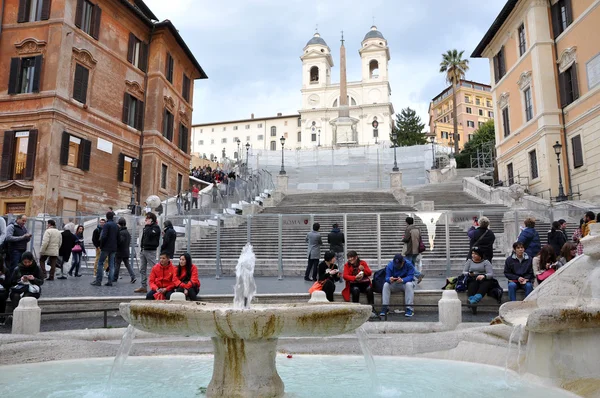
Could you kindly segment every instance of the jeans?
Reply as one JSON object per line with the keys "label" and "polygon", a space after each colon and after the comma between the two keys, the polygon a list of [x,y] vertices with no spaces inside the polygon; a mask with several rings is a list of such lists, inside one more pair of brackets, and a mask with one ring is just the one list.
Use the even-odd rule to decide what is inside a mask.
{"label": "jeans", "polygon": [[344,252],[335,252],[336,259],[336,263],[338,267],[339,273],[341,275],[343,275],[343,270],[345,262]]}
{"label": "jeans", "polygon": [[527,297],[533,290],[533,286],[531,282],[527,282],[524,285],[519,283],[513,282],[512,281],[508,283],[508,287],[509,297],[510,301],[515,301],[517,300],[516,295],[516,291],[519,289],[524,289],[525,291],[525,297]]}
{"label": "jeans", "polygon": [[[195,287],[194,287],[187,289],[188,293],[187,292],[186,299],[188,300],[195,301],[197,300],[197,296],[199,293],[199,289]],[[185,288],[180,287],[175,289],[175,292],[180,292],[185,294],[184,292]]]}
{"label": "jeans", "polygon": [[[94,263],[94,276],[98,275],[97,274],[97,269],[100,257],[101,250],[99,249],[101,248],[95,248],[96,254],[95,260]],[[108,262],[106,261],[104,261],[103,269],[106,270],[108,266]]]}
{"label": "jeans", "polygon": [[353,303],[358,303],[359,299],[360,293],[365,293],[367,297],[368,304],[373,305],[374,303],[374,294],[371,287],[369,283],[362,283],[350,283],[351,299]]}
{"label": "jeans", "polygon": [[181,207],[182,207],[181,203],[178,202],[176,205],[177,207],[177,215],[182,215]]}
{"label": "jeans", "polygon": [[415,280],[417,280],[422,273],[418,266],[419,261],[418,260],[419,254],[408,254],[404,257],[408,258],[413,265],[415,270],[414,275]]}
{"label": "jeans", "polygon": [[155,265],[157,261],[156,256],[156,250],[141,250],[140,255],[140,264],[141,288],[147,288],[147,272],[148,264],[150,264],[150,269]]}
{"label": "jeans", "polygon": [[10,262],[9,267],[8,267],[11,272],[17,267],[21,259],[22,254],[26,251],[25,250],[21,250],[14,249],[10,250]]}
{"label": "jeans", "polygon": [[[113,279],[114,279],[115,261],[116,252],[101,251],[98,263],[103,264],[106,260],[108,256],[109,270],[108,283],[112,283]],[[103,272],[101,271],[96,273],[96,282],[100,283],[102,282]]]}
{"label": "jeans", "polygon": [[198,208],[198,197],[192,197],[191,208],[194,208],[194,205],[197,210]]}
{"label": "jeans", "polygon": [[72,252],[72,255],[71,266],[68,272],[70,276],[75,270],[75,275],[79,275],[80,265],[82,256],[82,252]]}
{"label": "jeans", "polygon": [[113,282],[116,282],[118,280],[121,263],[124,263],[127,270],[132,281],[135,280],[135,274],[133,268],[130,264],[129,259],[130,261],[129,257],[126,257],[116,256],[115,261],[115,266],[114,277]]}
{"label": "jeans", "polygon": [[[155,300],[154,294],[158,293],[154,290],[150,290],[147,294],[146,296],[146,300]],[[166,300],[169,300],[170,298],[170,297],[174,291],[170,290],[171,291],[166,291],[164,294]]]}
{"label": "jeans", "polygon": [[386,282],[383,287],[382,294],[382,300],[383,310],[387,312],[387,307],[389,306],[391,293],[393,292],[404,291],[405,293],[405,302],[406,308],[412,310],[414,302],[414,289],[415,285],[414,282],[400,283],[392,283]]}

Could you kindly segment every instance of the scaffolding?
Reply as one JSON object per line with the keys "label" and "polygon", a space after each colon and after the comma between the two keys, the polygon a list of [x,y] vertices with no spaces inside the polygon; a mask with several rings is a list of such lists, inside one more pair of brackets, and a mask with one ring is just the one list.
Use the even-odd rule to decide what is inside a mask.
{"label": "scaffolding", "polygon": [[471,155],[470,160],[472,169],[478,169],[478,180],[490,186],[495,186],[497,181],[497,174],[495,168],[495,160],[496,156],[495,147],[495,141],[488,141],[477,148],[477,151],[475,155]]}

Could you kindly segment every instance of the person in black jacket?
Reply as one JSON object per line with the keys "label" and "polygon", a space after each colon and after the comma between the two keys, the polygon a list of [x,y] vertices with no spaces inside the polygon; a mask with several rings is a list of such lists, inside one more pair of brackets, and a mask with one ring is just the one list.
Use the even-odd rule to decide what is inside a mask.
{"label": "person in black jacket", "polygon": [[172,224],[173,223],[169,220],[164,221],[163,240],[160,250],[161,253],[165,253],[169,254],[169,258],[174,258],[175,249],[176,233]]}
{"label": "person in black jacket", "polygon": [[115,261],[115,269],[113,282],[117,282],[119,278],[119,274],[121,263],[124,263],[130,277],[130,283],[135,283],[137,279],[136,279],[134,271],[129,261],[130,257],[130,253],[131,235],[127,228],[125,218],[121,217],[118,221],[119,230],[118,234],[117,251]]}
{"label": "person in black jacket", "polygon": [[563,245],[567,242],[567,238],[565,234],[561,228],[559,221],[554,221],[552,224],[551,230],[549,231],[547,236],[548,240],[548,244],[554,249],[556,255],[559,256]]}
{"label": "person in black jacket", "polygon": [[145,220],[145,226],[142,235],[140,245],[140,265],[141,287],[134,290],[135,293],[147,293],[147,273],[148,263],[151,269],[157,262],[156,251],[159,245],[161,233],[159,225],[157,223],[157,219],[155,214],[151,212],[147,212]]}
{"label": "person in black jacket", "polygon": [[[6,303],[9,295],[10,283],[10,276],[9,272],[4,263],[4,258],[0,255],[0,314],[7,312],[6,311]],[[5,325],[5,317],[0,315],[0,326]]]}
{"label": "person in black jacket", "polygon": [[20,262],[11,275],[11,280],[10,284],[11,288],[10,293],[10,301],[14,304],[14,308],[18,307],[18,303],[22,297],[33,297],[37,299],[41,296],[41,286],[44,281],[42,271],[35,261],[32,252],[24,252]]}
{"label": "person in black jacket", "polygon": [[504,274],[508,280],[509,301],[516,301],[516,289],[524,289],[526,298],[533,290],[533,285],[535,276],[533,271],[532,260],[525,251],[524,243],[518,242],[513,243],[513,253],[505,260]]}
{"label": "person in black jacket", "polygon": [[[115,260],[117,250],[118,234],[118,227],[114,220],[114,213],[110,211],[106,213],[106,222],[103,227],[100,236],[100,253],[99,264],[103,264],[106,258],[108,257],[109,265],[109,271],[108,280],[104,286],[112,286],[112,282],[114,278]],[[97,272],[95,280],[90,284],[94,286],[101,286],[103,273],[101,272]]]}
{"label": "person in black jacket", "polygon": [[339,226],[336,222],[335,224],[333,224],[331,232],[328,234],[327,241],[330,246],[330,250],[335,253],[336,263],[340,272],[343,272],[342,268],[344,263],[344,252],[345,238],[344,233],[340,230]]}
{"label": "person in black jacket", "polygon": [[72,250],[76,243],[78,238],[74,235],[71,231],[67,223],[61,233],[62,238],[62,242],[59,251],[58,267],[60,270],[60,276],[56,279],[67,279],[64,268],[66,263],[70,260]]}
{"label": "person in black jacket", "polygon": [[[483,259],[492,262],[493,256],[493,245],[495,241],[495,236],[493,232],[489,227],[489,219],[486,217],[481,217],[478,221],[474,219],[474,224],[467,233],[470,239],[470,249],[476,246],[482,251]],[[469,253],[468,259],[471,259],[471,253]]]}
{"label": "person in black jacket", "polygon": [[[97,226],[94,230],[92,236],[92,242],[95,248],[94,272],[93,275],[95,276],[97,275],[98,261],[100,257],[100,235],[103,227],[106,221],[104,218],[101,218]],[[108,260],[107,258],[103,265],[103,269],[105,272],[108,268]]]}
{"label": "person in black jacket", "polygon": [[318,281],[322,283],[322,291],[325,292],[327,300],[331,302],[334,302],[335,282],[340,281],[340,274],[338,268],[336,264],[336,254],[332,251],[327,251],[324,255],[324,260],[318,266]]}

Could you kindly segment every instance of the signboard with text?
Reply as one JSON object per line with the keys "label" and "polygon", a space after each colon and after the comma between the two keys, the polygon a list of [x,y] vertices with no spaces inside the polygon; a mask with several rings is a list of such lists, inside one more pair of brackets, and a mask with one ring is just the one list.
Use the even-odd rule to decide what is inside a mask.
{"label": "signboard with text", "polygon": [[308,228],[310,228],[309,223],[310,225],[310,216],[304,215],[282,215],[282,223],[284,227]]}

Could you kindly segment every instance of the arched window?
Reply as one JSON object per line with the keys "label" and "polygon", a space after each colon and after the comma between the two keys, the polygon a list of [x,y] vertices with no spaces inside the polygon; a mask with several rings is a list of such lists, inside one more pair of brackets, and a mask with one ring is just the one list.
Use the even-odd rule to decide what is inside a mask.
{"label": "arched window", "polygon": [[238,159],[238,155],[239,157],[237,150],[233,155],[234,159]]}
{"label": "arched window", "polygon": [[300,142],[301,142],[301,135],[302,137],[301,132],[300,130],[297,134],[297,141]]}
{"label": "arched window", "polygon": [[275,151],[277,149],[276,146],[277,142],[275,141],[271,141],[270,144],[270,150]]}
{"label": "arched window", "polygon": [[317,66],[313,66],[310,70],[310,82],[313,83],[318,83],[319,81],[319,69]]}
{"label": "arched window", "polygon": [[371,60],[369,64],[370,78],[378,78],[379,76],[379,68],[378,61],[376,60]]}
{"label": "arched window", "polygon": [[277,134],[276,130],[276,126],[272,126],[270,129],[270,133],[271,137],[276,137]]}
{"label": "arched window", "polygon": [[[352,97],[348,95],[348,101],[351,107],[352,106],[356,106],[357,104],[356,100]],[[338,107],[338,99],[336,98],[333,103],[332,106],[333,108]]]}
{"label": "arched window", "polygon": [[354,98],[351,97],[349,103],[350,101],[350,105],[352,106],[356,106],[357,104]]}

